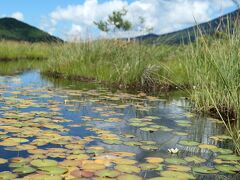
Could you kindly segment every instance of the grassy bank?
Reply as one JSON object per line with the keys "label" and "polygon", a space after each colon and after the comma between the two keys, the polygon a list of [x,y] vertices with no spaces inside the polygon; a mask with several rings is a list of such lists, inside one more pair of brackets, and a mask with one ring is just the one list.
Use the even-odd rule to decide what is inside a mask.
{"label": "grassy bank", "polygon": [[[88,43],[70,44],[59,45],[55,48],[49,59],[49,68],[44,72],[56,76],[61,76],[69,79],[86,80],[101,82],[109,84],[116,85],[121,88],[153,89],[160,85],[165,86],[171,85],[167,79],[171,79],[167,75],[167,70],[165,66],[169,61],[173,62],[177,53],[179,53],[180,47],[168,46],[152,46],[136,43],[129,43],[121,41],[112,41],[102,40]],[[161,78],[161,76],[165,76],[168,78]]]}
{"label": "grassy bank", "polygon": [[0,41],[0,61],[7,61],[23,59],[47,59],[51,50],[51,44],[41,43],[34,43],[20,42],[22,43],[11,41]]}

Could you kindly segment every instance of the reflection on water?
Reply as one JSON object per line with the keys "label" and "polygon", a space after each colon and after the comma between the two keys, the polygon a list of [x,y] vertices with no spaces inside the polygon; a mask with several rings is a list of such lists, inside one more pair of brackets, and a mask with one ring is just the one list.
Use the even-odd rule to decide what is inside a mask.
{"label": "reflection on water", "polygon": [[[63,143],[49,141],[42,145],[36,145],[35,141],[41,137],[30,133],[23,136],[29,140],[29,144],[36,148],[45,150],[53,147],[62,148],[67,145],[62,139],[64,136],[71,137],[68,142],[75,141],[77,137],[88,139],[83,152],[87,153],[87,147],[95,146],[104,148],[104,152],[97,152],[96,157],[100,154],[108,154],[112,152],[131,152],[136,154],[132,159],[137,160],[136,166],[142,163],[146,163],[146,157],[160,157],[164,159],[179,158],[183,159],[187,157],[197,156],[207,160],[201,164],[170,162],[164,161],[164,166],[162,170],[142,170],[140,174],[144,179],[159,176],[160,172],[169,170],[170,164],[176,164],[192,166],[204,166],[213,167],[217,164],[213,161],[219,154],[207,148],[199,148],[199,146],[192,146],[184,145],[178,142],[189,140],[203,144],[209,144],[226,149],[231,148],[231,141],[227,140],[220,142],[209,138],[213,136],[225,134],[224,126],[216,120],[212,120],[196,115],[187,112],[189,104],[185,99],[180,97],[167,99],[128,94],[123,92],[113,91],[110,92],[96,84],[86,84],[86,83],[55,80],[42,78],[38,71],[30,71],[18,76],[10,76],[0,77],[0,117],[1,121],[0,128],[4,133],[0,137],[4,143],[10,137],[21,137],[21,133],[17,130],[6,127],[12,125],[16,128],[35,128],[36,133],[43,133],[46,137],[46,131],[57,133],[62,136],[58,140]],[[38,156],[33,156],[28,148],[21,151],[17,151],[20,147],[16,144],[17,149],[8,147],[7,143],[0,146],[0,157],[8,160],[15,157],[24,157],[30,161]],[[240,175],[220,172],[215,174],[194,174],[197,179],[213,179],[224,178],[237,179]],[[52,154],[44,154],[44,158],[48,158],[62,161],[74,151],[61,154],[55,154],[58,158],[53,158]],[[9,163],[3,163],[0,167],[0,171],[13,171],[14,168],[9,167]],[[181,151],[176,155],[171,155],[167,150],[171,148],[177,148]],[[31,117],[18,117],[23,113],[30,113],[32,114],[24,114]],[[9,120],[16,121],[14,124],[7,124]],[[15,125],[20,118],[21,124]],[[45,118],[35,122],[36,118]],[[193,173],[187,171],[187,175]],[[111,165],[110,169],[115,168]],[[21,173],[15,173],[21,176]],[[33,125],[30,121],[34,121]]]}

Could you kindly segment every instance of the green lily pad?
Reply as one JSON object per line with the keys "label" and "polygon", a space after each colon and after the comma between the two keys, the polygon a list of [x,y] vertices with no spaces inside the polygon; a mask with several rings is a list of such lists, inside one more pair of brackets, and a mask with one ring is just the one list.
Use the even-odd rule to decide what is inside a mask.
{"label": "green lily pad", "polygon": [[13,170],[13,172],[23,174],[29,174],[34,172],[37,170],[35,168],[28,166],[22,166],[24,167],[20,167]]}
{"label": "green lily pad", "polygon": [[55,167],[41,167],[40,170],[41,170],[48,173],[48,174],[53,175],[61,175],[66,173],[67,171],[68,173],[68,169],[61,167],[53,166]]}
{"label": "green lily pad", "polygon": [[62,180],[62,177],[61,176],[57,176],[42,174],[33,174],[35,175],[30,175],[29,179],[40,180]]}
{"label": "green lily pad", "polygon": [[218,148],[214,148],[216,149],[212,149],[213,152],[223,154],[231,154],[234,152],[232,150],[228,149]]}
{"label": "green lily pad", "polygon": [[165,161],[166,162],[170,164],[178,164],[176,165],[181,164],[187,164],[187,163],[184,159],[176,158],[166,158]]}
{"label": "green lily pad", "polygon": [[170,179],[172,178],[179,179],[195,179],[195,177],[191,174],[185,172],[169,171],[162,171],[160,174],[161,176],[166,177]]}
{"label": "green lily pad", "polygon": [[188,162],[195,162],[193,163],[198,164],[206,162],[206,159],[201,158],[196,156],[191,156],[193,157],[187,157],[184,159]]}
{"label": "green lily pad", "polygon": [[11,140],[17,143],[25,143],[30,141],[28,139],[20,138],[8,138],[8,140]]}
{"label": "green lily pad", "polygon": [[97,171],[95,174],[100,177],[105,178],[114,178],[120,175],[120,172],[113,170],[99,170],[101,171]]}
{"label": "green lily pad", "polygon": [[218,165],[214,167],[216,168],[216,169],[222,172],[231,174],[235,174],[239,169],[234,166],[226,165]]}
{"label": "green lily pad", "polygon": [[57,166],[58,162],[57,164],[57,161],[46,159],[42,160],[35,160],[31,161],[31,165],[32,165],[36,167],[46,167],[53,166]]}
{"label": "green lily pad", "polygon": [[143,171],[152,170],[156,170],[159,166],[156,164],[146,163],[142,163],[144,164],[140,164],[139,166]]}
{"label": "green lily pad", "polygon": [[179,141],[178,144],[186,146],[196,146],[200,144],[200,143],[194,141],[188,140],[181,140],[183,141]]}
{"label": "green lily pad", "polygon": [[177,165],[171,165],[167,166],[168,170],[171,171],[186,172],[192,171],[191,170],[191,168],[187,166]]}
{"label": "green lily pad", "polygon": [[120,176],[116,179],[119,180],[142,180],[142,178],[141,177],[136,175],[125,174]]}
{"label": "green lily pad", "polygon": [[232,155],[220,155],[215,158],[220,159],[228,161],[239,161],[240,160],[240,156]]}
{"label": "green lily pad", "polygon": [[211,167],[203,166],[199,166],[201,167],[193,167],[193,169],[192,170],[197,173],[210,174],[215,174],[219,172],[219,171]]}
{"label": "green lily pad", "polygon": [[141,171],[140,168],[137,167],[132,165],[118,165],[114,168],[117,170],[124,173],[130,173],[128,174],[135,173],[139,173]]}
{"label": "green lily pad", "polygon": [[211,150],[218,148],[217,146],[209,144],[200,144],[198,147],[202,149],[206,149]]}
{"label": "green lily pad", "polygon": [[12,173],[8,171],[2,171],[4,172],[0,172],[0,179],[3,180],[11,180],[16,178],[17,176],[17,175]]}

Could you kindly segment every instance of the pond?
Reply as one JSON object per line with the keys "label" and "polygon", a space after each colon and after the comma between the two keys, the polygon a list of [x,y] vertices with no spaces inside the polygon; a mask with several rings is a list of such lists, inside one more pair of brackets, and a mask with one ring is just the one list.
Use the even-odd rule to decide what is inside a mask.
{"label": "pond", "polygon": [[147,96],[143,93],[132,94],[118,91],[111,91],[94,84],[87,84],[48,79],[44,77],[37,71],[29,71],[17,75],[7,76],[0,76],[0,179],[13,179],[17,178],[30,179],[96,179],[117,179],[121,180],[156,179],[240,179],[240,173],[239,156],[234,155],[230,138],[226,134],[224,126],[221,122],[215,119],[198,115],[191,113],[190,103],[183,97],[173,95],[169,97],[157,96]]}

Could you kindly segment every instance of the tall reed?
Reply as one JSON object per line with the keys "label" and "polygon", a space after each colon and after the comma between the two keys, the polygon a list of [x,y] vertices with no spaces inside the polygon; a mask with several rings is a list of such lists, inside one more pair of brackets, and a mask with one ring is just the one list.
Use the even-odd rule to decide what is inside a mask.
{"label": "tall reed", "polygon": [[240,153],[240,78],[240,33],[237,29],[232,33],[227,32],[220,38],[210,38],[202,36],[196,42],[188,47],[185,52],[185,58],[181,61],[185,64],[186,72],[188,73],[189,83],[193,88],[191,95],[195,103],[198,110],[217,114],[221,118],[234,142],[237,152]]}

